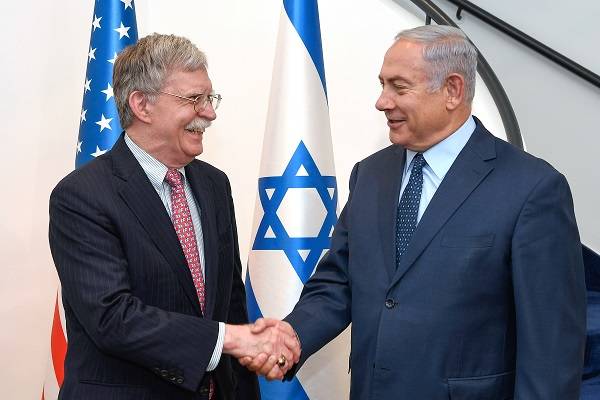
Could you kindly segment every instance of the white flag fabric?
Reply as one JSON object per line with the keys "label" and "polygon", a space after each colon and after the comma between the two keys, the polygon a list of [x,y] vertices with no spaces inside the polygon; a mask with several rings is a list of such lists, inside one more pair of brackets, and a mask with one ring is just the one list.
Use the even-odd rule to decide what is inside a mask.
{"label": "white flag fabric", "polygon": [[[334,167],[317,0],[284,0],[279,27],[267,121],[264,137],[257,197],[246,281],[249,315],[251,322],[263,316],[282,319],[292,310],[300,295],[303,285],[313,273],[317,263],[329,247],[330,239],[337,216],[337,188]],[[310,400],[348,398],[349,388],[348,363],[349,335],[345,332],[308,360],[291,382],[269,382],[260,377],[261,396],[266,400]]]}

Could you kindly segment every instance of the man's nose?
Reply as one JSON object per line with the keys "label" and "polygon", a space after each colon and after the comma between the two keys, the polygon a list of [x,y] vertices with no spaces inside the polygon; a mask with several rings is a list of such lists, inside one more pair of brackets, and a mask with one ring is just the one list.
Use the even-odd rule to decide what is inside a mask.
{"label": "man's nose", "polygon": [[389,94],[384,90],[383,89],[375,105],[376,109],[380,111],[384,111],[389,110],[393,108],[394,104]]}
{"label": "man's nose", "polygon": [[201,110],[197,113],[199,117],[205,118],[211,121],[215,120],[216,118],[216,113],[211,103],[212,102],[208,102],[206,106]]}

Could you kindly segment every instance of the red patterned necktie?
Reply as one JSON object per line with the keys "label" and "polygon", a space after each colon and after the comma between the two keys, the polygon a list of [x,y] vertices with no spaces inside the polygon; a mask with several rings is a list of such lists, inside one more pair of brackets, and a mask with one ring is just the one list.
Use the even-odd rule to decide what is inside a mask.
{"label": "red patterned necktie", "polygon": [[[165,179],[171,188],[171,198],[172,218],[173,224],[193,279],[202,312],[205,313],[205,283],[200,261],[197,245],[197,240],[189,207],[185,194],[182,177],[178,170],[172,168],[167,171]],[[214,399],[215,387],[213,379],[211,377],[209,387],[209,399]]]}
{"label": "red patterned necktie", "polygon": [[181,173],[176,169],[168,169],[165,179],[171,187],[171,195],[172,221],[193,279],[202,312],[205,313],[205,285],[197,245],[197,240],[190,211],[185,194]]}

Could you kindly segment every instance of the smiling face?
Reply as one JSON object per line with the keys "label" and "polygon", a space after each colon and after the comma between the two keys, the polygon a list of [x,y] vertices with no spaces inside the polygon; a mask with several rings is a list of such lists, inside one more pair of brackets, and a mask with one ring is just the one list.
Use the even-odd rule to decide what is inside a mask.
{"label": "smiling face", "polygon": [[[158,94],[155,101],[147,104],[148,114],[150,119],[144,149],[149,153],[168,167],[179,168],[186,165],[203,152],[203,137],[204,129],[216,118],[216,114],[209,102],[204,110],[195,113],[192,102],[165,94]],[[206,70],[202,68],[193,72],[178,70],[173,71],[165,81],[161,91],[192,98],[202,94],[212,93],[212,85]]]}
{"label": "smiling face", "polygon": [[382,87],[382,92],[376,103],[376,108],[384,112],[388,121],[390,141],[411,150],[423,152],[448,136],[454,131],[450,128],[452,122],[447,107],[447,91],[444,85],[438,90],[430,91],[426,63],[422,57],[423,45],[413,42],[400,39],[386,52],[379,77]]}

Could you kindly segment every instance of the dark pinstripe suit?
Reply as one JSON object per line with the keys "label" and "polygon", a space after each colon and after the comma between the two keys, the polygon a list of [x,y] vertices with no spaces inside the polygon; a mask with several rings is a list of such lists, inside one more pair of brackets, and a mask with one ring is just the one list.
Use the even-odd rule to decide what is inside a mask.
{"label": "dark pinstripe suit", "polygon": [[[65,365],[65,378],[60,395],[60,399],[202,399],[207,380],[206,369],[217,341],[218,321],[245,324],[247,317],[233,206],[228,179],[224,173],[206,163],[195,160],[186,167],[186,176],[202,211],[201,217],[204,237],[207,297],[205,319],[202,315],[192,280],[175,231],[162,202],[139,164],[121,137],[110,152],[64,178],[53,191],[50,200],[50,247],[61,282],[69,344]],[[216,380],[218,399],[254,399],[258,397],[257,378],[227,355],[223,355],[217,368],[211,374]]]}

